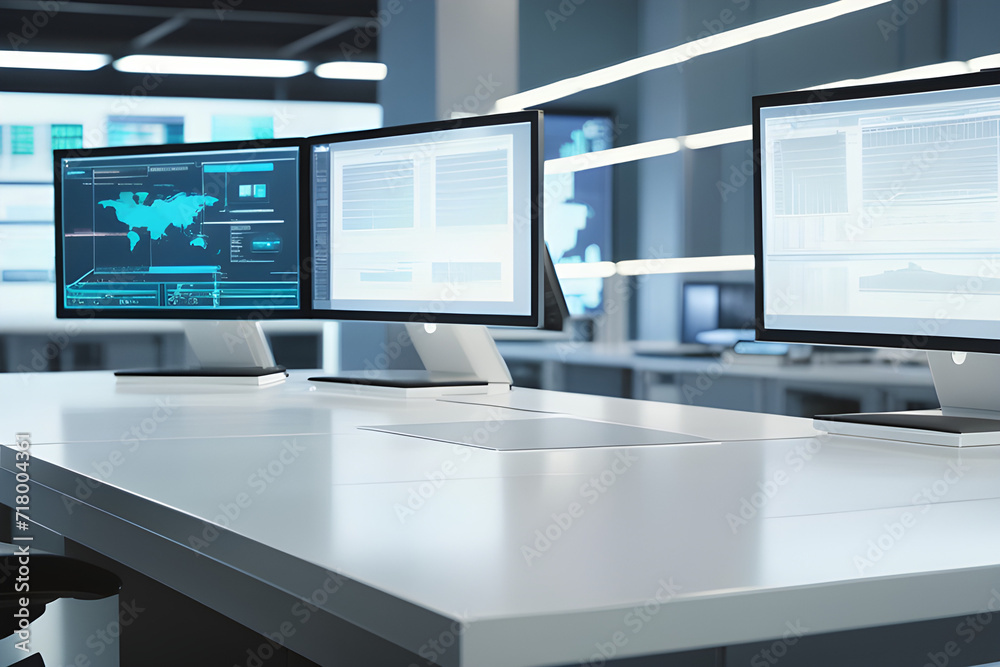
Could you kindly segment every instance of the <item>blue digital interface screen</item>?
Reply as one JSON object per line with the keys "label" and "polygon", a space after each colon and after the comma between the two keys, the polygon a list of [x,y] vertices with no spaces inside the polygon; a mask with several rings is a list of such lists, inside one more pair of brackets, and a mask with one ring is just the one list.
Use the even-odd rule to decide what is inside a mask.
{"label": "blue digital interface screen", "polygon": [[[606,166],[570,173],[545,175],[545,240],[555,264],[609,261],[612,257],[612,167]],[[604,116],[546,113],[544,133],[545,160],[579,155],[613,148],[614,124],[611,118]],[[575,278],[560,280],[570,313],[575,316],[600,314],[603,310],[603,278]]]}
{"label": "blue digital interface screen", "polygon": [[118,311],[143,310],[245,310],[292,309],[300,308],[298,147],[276,147],[68,158],[61,161],[61,210],[57,212],[57,230],[62,246],[62,300],[66,309],[113,309]]}

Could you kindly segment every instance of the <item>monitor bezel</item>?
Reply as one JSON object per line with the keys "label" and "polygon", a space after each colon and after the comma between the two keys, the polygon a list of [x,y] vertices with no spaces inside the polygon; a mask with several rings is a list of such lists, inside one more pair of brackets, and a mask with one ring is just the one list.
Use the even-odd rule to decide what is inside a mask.
{"label": "monitor bezel", "polygon": [[530,188],[531,207],[530,218],[530,263],[533,268],[531,279],[531,312],[526,315],[511,315],[464,313],[437,313],[426,311],[403,312],[320,309],[314,307],[311,271],[306,274],[303,288],[305,297],[303,304],[313,318],[349,321],[404,322],[443,324],[471,324],[491,326],[527,327],[536,328],[541,327],[544,309],[543,259],[542,255],[543,241],[542,181],[544,172],[542,147],[543,111],[531,110],[492,115],[468,117],[308,137],[302,141],[301,180],[303,191],[303,221],[308,227],[309,250],[302,253],[312,267],[312,175],[313,149],[316,145],[444,131],[455,129],[529,123],[530,127],[530,161],[532,170]]}
{"label": "monitor bezel", "polygon": [[1000,338],[993,340],[961,337],[941,336],[920,333],[904,334],[861,332],[846,332],[769,328],[764,324],[764,263],[760,111],[765,108],[821,102],[852,100],[996,85],[1000,85],[1000,69],[943,77],[866,85],[787,92],[752,97],[754,215],[755,299],[755,323],[756,339],[761,341],[841,346],[854,346],[990,353],[1000,353]]}
{"label": "monitor bezel", "polygon": [[69,158],[114,157],[137,155],[163,155],[178,153],[280,148],[295,148],[298,155],[296,178],[301,179],[302,138],[280,138],[235,141],[64,149],[53,150],[54,222],[55,248],[55,283],[56,317],[60,319],[153,319],[184,320],[188,319],[221,320],[306,319],[308,309],[304,281],[306,269],[302,262],[303,250],[309,239],[302,234],[308,229],[302,217],[301,182],[298,183],[298,211],[299,305],[295,308],[272,308],[262,307],[231,309],[147,309],[67,308],[64,303],[65,281],[63,259],[62,160]]}

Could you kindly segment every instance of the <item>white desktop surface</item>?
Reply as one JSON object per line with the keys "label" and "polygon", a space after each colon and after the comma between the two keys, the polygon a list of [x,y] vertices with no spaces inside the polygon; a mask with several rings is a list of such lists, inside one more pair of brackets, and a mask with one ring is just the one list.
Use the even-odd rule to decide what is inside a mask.
{"label": "white desktop surface", "polygon": [[[442,665],[496,666],[563,664],[585,661],[618,630],[628,638],[618,657],[777,638],[797,621],[815,633],[985,611],[1000,574],[1000,447],[953,449],[826,436],[813,439],[808,420],[711,409],[516,389],[508,395],[455,400],[356,398],[312,391],[300,372],[278,387],[163,394],[119,391],[108,373],[0,375],[0,433],[31,432],[34,518],[266,633],[289,618],[288,607],[270,607],[249,591],[274,590],[289,600],[308,598],[332,571],[346,580],[319,608],[415,652],[460,621],[459,642],[439,657]],[[546,419],[546,412],[701,435],[716,443],[508,452],[498,452],[357,429],[361,425],[450,421],[480,422],[486,438],[508,419]],[[857,560],[908,513],[912,519],[881,556],[867,565]],[[70,515],[49,488],[71,496],[92,479],[104,482]],[[197,556],[191,538],[216,527],[228,523]],[[547,528],[558,537],[529,560],[525,552]],[[656,610],[637,632],[629,614],[648,603]],[[251,500],[231,521],[221,511],[242,494]],[[582,509],[566,529],[551,528],[575,503]],[[126,434],[148,418],[156,425],[142,440]],[[259,472],[285,456],[279,472],[263,484]],[[760,505],[742,524],[733,522],[744,502]],[[412,514],[399,512],[414,492],[425,500]],[[917,498],[924,489],[942,491],[931,504]],[[13,451],[4,447],[2,466],[12,469]],[[302,653],[316,661],[316,644],[302,645]],[[12,505],[12,491],[3,484],[0,500]],[[287,644],[311,641],[304,630]],[[165,404],[172,413],[155,422]]]}

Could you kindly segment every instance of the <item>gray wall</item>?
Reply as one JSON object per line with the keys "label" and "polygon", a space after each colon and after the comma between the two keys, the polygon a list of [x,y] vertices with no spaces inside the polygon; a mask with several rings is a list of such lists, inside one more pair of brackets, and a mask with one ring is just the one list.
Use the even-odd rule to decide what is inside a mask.
{"label": "gray wall", "polygon": [[[577,4],[581,0],[521,0],[519,20],[519,80],[522,91],[636,57],[638,53],[639,16],[637,0],[591,0]],[[615,145],[628,145],[639,140],[638,108],[637,103],[638,83],[634,78],[574,95],[542,106],[546,110],[611,113],[617,120]],[[635,258],[637,219],[637,164],[615,167],[612,260]]]}

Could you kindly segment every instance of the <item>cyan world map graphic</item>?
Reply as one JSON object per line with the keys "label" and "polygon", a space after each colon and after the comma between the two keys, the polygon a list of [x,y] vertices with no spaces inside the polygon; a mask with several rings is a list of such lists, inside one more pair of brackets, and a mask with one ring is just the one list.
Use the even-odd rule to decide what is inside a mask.
{"label": "cyan world map graphic", "polygon": [[[102,200],[98,203],[105,208],[111,207],[115,209],[117,219],[129,228],[127,236],[130,241],[130,250],[133,250],[140,239],[137,229],[145,229],[149,232],[151,240],[158,240],[166,233],[169,227],[174,226],[183,231],[195,223],[196,219],[206,206],[214,206],[219,200],[212,196],[181,193],[175,194],[166,199],[156,200],[149,205],[144,204],[150,193],[146,192],[120,192],[117,200]],[[198,235],[190,241],[190,245],[205,248],[207,244],[204,236]]]}

